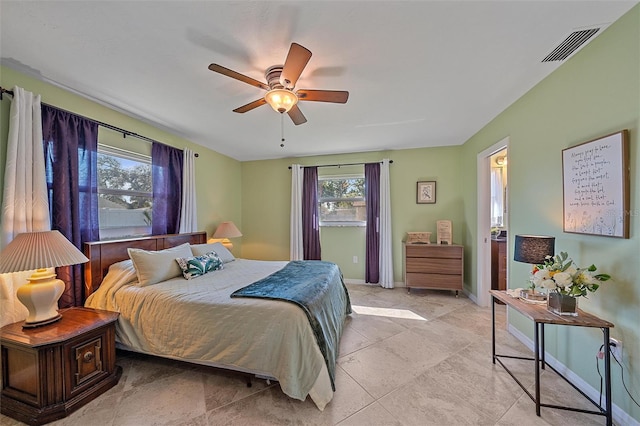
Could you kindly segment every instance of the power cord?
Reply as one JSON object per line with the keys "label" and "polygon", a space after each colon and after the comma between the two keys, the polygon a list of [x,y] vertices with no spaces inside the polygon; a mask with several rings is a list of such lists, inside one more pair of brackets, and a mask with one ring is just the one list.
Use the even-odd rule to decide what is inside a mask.
{"label": "power cord", "polygon": [[620,366],[621,370],[621,374],[622,382],[624,388],[627,393],[632,401],[640,408],[640,404],[634,399],[626,385],[624,378],[624,367],[622,363],[617,358],[613,353],[614,352],[610,351],[611,355],[616,362]]}
{"label": "power cord", "polygon": [[[609,351],[611,356],[621,368],[621,377],[623,386],[633,403],[640,407],[640,405],[636,399],[632,396],[630,391],[627,386],[624,379],[624,366],[621,362],[615,355],[610,347]],[[597,372],[600,378],[600,396],[599,403],[602,407],[602,402],[603,394],[602,396],[603,382],[603,378],[599,368],[599,363],[598,361],[604,357],[603,348],[604,350],[604,343],[600,348],[596,356],[596,366]]]}
{"label": "power cord", "polygon": [[603,384],[603,378],[599,368],[599,364],[598,360],[602,358],[603,356],[603,351],[604,345],[605,344],[601,345],[599,350],[597,354],[596,355],[596,366],[597,372],[600,378],[599,402],[599,406],[602,407],[602,402],[603,394],[602,396]]}

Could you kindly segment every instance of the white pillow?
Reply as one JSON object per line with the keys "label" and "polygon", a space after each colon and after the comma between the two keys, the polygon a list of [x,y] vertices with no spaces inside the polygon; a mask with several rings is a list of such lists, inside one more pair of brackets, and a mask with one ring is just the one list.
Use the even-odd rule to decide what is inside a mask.
{"label": "white pillow", "polygon": [[133,262],[138,278],[138,285],[144,287],[182,275],[182,271],[175,259],[185,257],[191,257],[192,253],[188,243],[171,248],[159,251],[150,251],[139,249],[129,248],[128,251],[129,256]]}
{"label": "white pillow", "polygon": [[191,245],[191,249],[194,256],[202,256],[214,250],[223,263],[227,263],[235,260],[234,255],[220,242],[209,244],[201,244]]}

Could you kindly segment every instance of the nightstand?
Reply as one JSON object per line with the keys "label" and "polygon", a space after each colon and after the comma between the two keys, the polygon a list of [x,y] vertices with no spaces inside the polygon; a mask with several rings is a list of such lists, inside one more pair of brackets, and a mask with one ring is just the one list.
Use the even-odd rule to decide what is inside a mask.
{"label": "nightstand", "polygon": [[36,328],[22,328],[23,321],[0,328],[0,345],[2,360],[2,387],[0,402],[2,414],[32,425],[38,425],[62,418],[95,398],[118,383],[122,371],[121,367],[115,365],[115,323],[119,313],[78,307],[61,310],[62,319],[54,323]]}

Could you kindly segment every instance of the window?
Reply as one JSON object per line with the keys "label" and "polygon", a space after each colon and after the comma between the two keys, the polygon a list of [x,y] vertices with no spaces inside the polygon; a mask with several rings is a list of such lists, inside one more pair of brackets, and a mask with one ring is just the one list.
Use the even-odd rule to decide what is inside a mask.
{"label": "window", "polygon": [[99,225],[101,240],[151,234],[151,221],[153,194],[151,166],[151,157],[99,144],[97,161],[98,165]]}
{"label": "window", "polygon": [[321,226],[366,226],[366,204],[364,194],[364,177],[320,177],[318,183],[318,189],[319,193],[318,197]]}

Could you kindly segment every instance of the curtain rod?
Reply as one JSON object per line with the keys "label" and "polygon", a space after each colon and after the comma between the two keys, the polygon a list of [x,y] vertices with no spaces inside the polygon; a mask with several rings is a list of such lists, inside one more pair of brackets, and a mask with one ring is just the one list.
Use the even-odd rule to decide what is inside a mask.
{"label": "curtain rod", "polygon": [[[369,163],[362,162],[359,162],[355,163],[351,163],[333,164],[329,164],[313,166],[300,166],[301,168],[310,167],[340,167],[344,166],[361,165],[367,164]],[[288,166],[288,169],[292,170],[292,166]],[[389,160],[390,165],[392,162],[393,164],[393,160]],[[381,164],[383,163],[381,162],[377,162]]]}
{"label": "curtain rod", "polygon": [[[42,102],[41,104],[61,111],[80,116],[98,125],[123,134],[123,137],[131,136],[152,143],[159,143],[164,145],[168,145],[161,142],[155,140],[121,128],[96,120],[92,119],[64,109],[59,107],[48,104]],[[6,89],[0,86],[0,102],[2,99],[2,95],[7,94],[13,97],[15,93],[11,90]],[[199,153],[194,153],[195,158],[199,157]]]}

